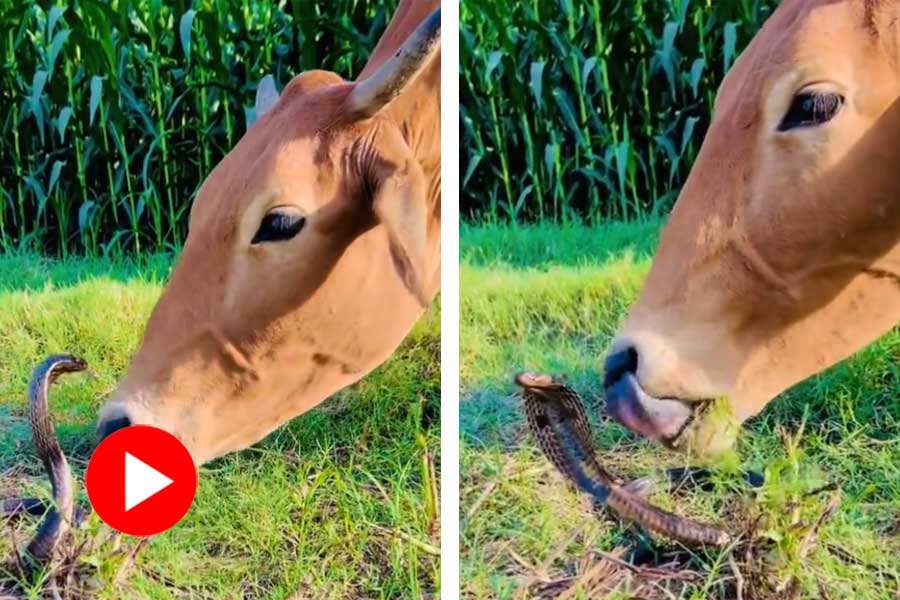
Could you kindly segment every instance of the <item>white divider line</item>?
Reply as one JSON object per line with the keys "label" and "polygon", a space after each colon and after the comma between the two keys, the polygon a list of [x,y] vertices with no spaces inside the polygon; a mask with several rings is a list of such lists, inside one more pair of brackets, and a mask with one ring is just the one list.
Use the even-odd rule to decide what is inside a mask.
{"label": "white divider line", "polygon": [[460,183],[459,152],[459,3],[451,0],[442,3],[441,70],[442,225],[441,238],[442,253],[441,294],[441,551],[441,597],[447,600],[459,598],[459,187]]}

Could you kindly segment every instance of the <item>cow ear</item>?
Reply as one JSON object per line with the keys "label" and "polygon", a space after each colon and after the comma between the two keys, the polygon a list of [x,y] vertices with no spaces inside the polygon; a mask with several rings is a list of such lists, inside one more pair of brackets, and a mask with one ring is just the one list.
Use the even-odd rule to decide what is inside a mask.
{"label": "cow ear", "polygon": [[279,94],[275,85],[274,79],[272,75],[266,75],[260,82],[257,89],[254,111],[256,119],[258,119],[272,108],[277,102],[279,98]]}
{"label": "cow ear", "polygon": [[423,307],[427,307],[430,302],[425,284],[427,228],[428,224],[427,193],[426,179],[421,167],[409,154],[400,162],[392,162],[389,167],[386,163],[375,171],[382,171],[375,185],[372,208],[378,221],[386,230],[389,240],[392,257],[398,273],[406,286],[416,297]]}

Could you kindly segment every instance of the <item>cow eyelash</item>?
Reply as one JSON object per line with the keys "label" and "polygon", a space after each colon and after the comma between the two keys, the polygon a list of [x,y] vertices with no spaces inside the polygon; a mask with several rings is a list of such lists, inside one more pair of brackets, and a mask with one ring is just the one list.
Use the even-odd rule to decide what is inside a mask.
{"label": "cow eyelash", "polygon": [[778,132],[783,132],[798,128],[819,125],[829,121],[835,116],[844,103],[844,97],[840,94],[828,92],[817,92],[811,91],[798,93],[793,99],[791,105],[778,127]]}
{"label": "cow eyelash", "polygon": [[290,207],[278,207],[266,213],[252,239],[250,244],[256,244],[267,242],[288,240],[296,236],[304,227],[306,219],[298,209]]}

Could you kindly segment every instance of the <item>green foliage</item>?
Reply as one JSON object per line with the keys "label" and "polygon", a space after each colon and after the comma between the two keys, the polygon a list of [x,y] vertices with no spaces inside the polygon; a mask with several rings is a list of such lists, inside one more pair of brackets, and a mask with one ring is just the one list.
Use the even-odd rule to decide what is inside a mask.
{"label": "green foliage", "polygon": [[276,2],[229,0],[111,0],[52,1],[0,0],[0,248],[29,248],[64,254],[75,250],[91,254],[171,250],[183,242],[191,200],[209,172],[240,138],[251,118],[257,84],[264,75],[273,74],[280,87],[300,71],[326,67],[349,79],[358,75],[396,5],[396,0],[283,0]]}
{"label": "green foliage", "polygon": [[643,215],[664,213],[671,205],[695,157],[707,127],[717,86],[733,61],[777,3],[773,0],[618,2],[595,0],[529,0],[518,2],[463,1],[460,11],[461,214],[471,219],[493,221],[597,221],[605,218],[630,219]]}

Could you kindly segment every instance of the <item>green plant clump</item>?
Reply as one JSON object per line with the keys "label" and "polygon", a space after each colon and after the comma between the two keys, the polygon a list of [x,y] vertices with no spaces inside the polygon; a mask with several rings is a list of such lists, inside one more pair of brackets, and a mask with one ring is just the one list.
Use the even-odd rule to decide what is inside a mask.
{"label": "green plant clump", "polygon": [[210,171],[238,141],[254,117],[252,108],[259,79],[270,73],[281,87],[302,70],[327,68],[350,80],[358,75],[396,7],[396,0],[283,0],[279,2],[220,0],[161,2],[157,0],[96,0],[44,1],[0,0],[0,249],[27,249],[60,254],[79,252],[90,254],[159,252],[176,248],[184,241],[192,198]]}
{"label": "green plant clump", "polygon": [[734,413],[731,403],[726,397],[721,397],[711,401],[700,409],[693,421],[682,434],[678,444],[691,455],[698,455],[707,461],[719,463],[726,465],[735,463],[739,460],[734,450],[734,446],[740,432],[741,425]]}
{"label": "green plant clump", "polygon": [[460,8],[460,125],[461,213],[471,220],[483,222],[589,222],[663,214],[670,208],[696,156],[711,115],[716,89],[735,59],[777,4],[776,0],[629,2],[602,2],[598,0],[529,0],[518,2],[489,0],[463,2]]}

